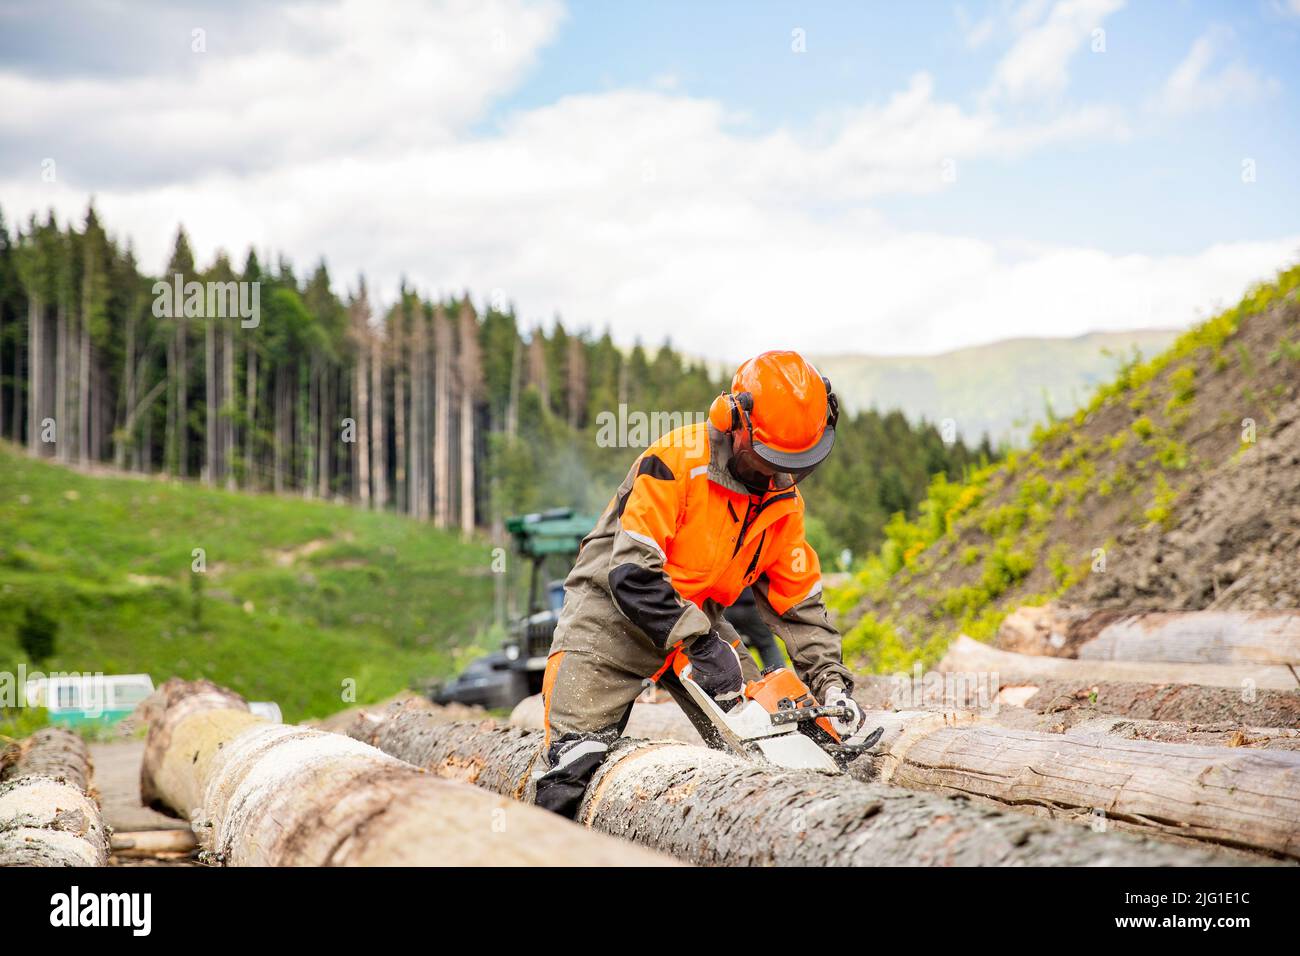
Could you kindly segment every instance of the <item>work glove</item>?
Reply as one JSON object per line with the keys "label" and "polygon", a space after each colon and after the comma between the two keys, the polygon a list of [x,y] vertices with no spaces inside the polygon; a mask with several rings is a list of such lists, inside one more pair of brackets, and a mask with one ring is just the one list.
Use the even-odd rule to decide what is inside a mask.
{"label": "work glove", "polygon": [[686,650],[687,657],[691,664],[691,677],[702,690],[721,704],[727,709],[740,699],[743,683],[740,661],[737,651],[714,631],[697,638]]}
{"label": "work glove", "polygon": [[848,714],[843,717],[830,717],[831,724],[843,742],[849,743],[854,735],[861,731],[865,722],[865,715],[857,703],[850,697],[842,686],[832,685],[826,693],[824,703],[828,706],[840,706],[848,708]]}

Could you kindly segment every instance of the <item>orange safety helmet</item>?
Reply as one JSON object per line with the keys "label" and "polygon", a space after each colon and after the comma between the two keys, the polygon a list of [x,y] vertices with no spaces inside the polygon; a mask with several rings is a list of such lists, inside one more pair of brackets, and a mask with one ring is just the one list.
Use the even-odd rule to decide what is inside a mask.
{"label": "orange safety helmet", "polygon": [[834,444],[838,410],[838,402],[829,381],[798,353],[791,351],[768,351],[743,363],[735,374],[730,393],[719,394],[710,407],[709,420],[718,430],[739,436],[738,451],[751,451],[769,466],[798,478],[807,474],[828,456]]}

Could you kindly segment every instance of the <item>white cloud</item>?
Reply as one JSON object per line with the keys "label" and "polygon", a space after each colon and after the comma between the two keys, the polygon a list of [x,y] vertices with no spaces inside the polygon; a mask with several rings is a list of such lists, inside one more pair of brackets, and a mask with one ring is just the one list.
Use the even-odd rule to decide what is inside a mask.
{"label": "white cloud", "polygon": [[1043,3],[1029,2],[1012,16],[1012,23],[1023,31],[1011,48],[999,62],[986,96],[990,99],[1001,97],[1014,101],[1055,99],[1065,91],[1069,80],[1068,66],[1071,59],[1101,25],[1105,18],[1122,7],[1124,0],[1057,0],[1042,23],[1037,22]]}
{"label": "white cloud", "polygon": [[[1300,240],[1223,246],[1189,257],[1122,257],[1082,248],[1006,248],[975,238],[894,229],[867,204],[880,196],[950,189],[943,171],[983,159],[1023,156],[1052,144],[1125,134],[1116,116],[1099,108],[1062,112],[1046,123],[1020,123],[937,99],[931,77],[921,73],[884,100],[821,118],[809,131],[784,128],[756,134],[718,103],[671,90],[620,90],[566,97],[544,107],[515,112],[491,132],[470,131],[484,104],[512,84],[537,54],[560,15],[554,8],[468,7],[456,15],[457,31],[412,26],[407,14],[351,32],[359,9],[344,1],[316,22],[327,64],[299,63],[315,81],[288,80],[263,99],[248,99],[257,82],[234,81],[229,66],[204,67],[183,96],[142,95],[134,79],[85,89],[98,114],[60,84],[35,90],[45,111],[27,119],[59,130],[84,121],[83,137],[104,139],[123,124],[141,139],[118,142],[127,163],[146,164],[162,142],[191,129],[202,144],[180,143],[182,152],[229,151],[216,131],[197,128],[186,104],[192,93],[238,149],[266,149],[263,161],[236,167],[221,160],[169,179],[94,184],[60,163],[60,183],[42,184],[34,170],[0,177],[8,217],[50,205],[79,218],[92,188],[105,223],[134,240],[143,268],[161,271],[179,219],[204,262],[220,247],[239,257],[247,247],[285,252],[304,270],[324,254],[337,280],[350,284],[364,270],[378,294],[392,296],[402,274],[427,292],[471,290],[480,300],[500,288],[530,322],[561,313],[568,324],[612,328],[620,341],[672,339],[698,354],[731,357],[759,342],[822,351],[913,352],[946,349],[1018,334],[1072,334],[1092,329],[1186,323],[1195,309],[1232,297],[1300,250]],[[424,91],[417,70],[397,69],[390,103],[384,70],[403,54],[416,57],[445,88]],[[503,61],[486,61],[484,38],[505,21],[519,44]],[[245,67],[270,83],[274,54]],[[274,132],[289,143],[258,145],[257,136]],[[175,108],[179,125],[151,127]]]}
{"label": "white cloud", "polygon": [[68,172],[81,171],[86,187],[117,175],[117,163],[151,178],[192,179],[199,173],[269,168],[331,152],[376,153],[432,146],[450,141],[481,114],[491,100],[512,88],[559,24],[563,12],[556,2],[446,0],[436,3],[401,0],[380,5],[360,0],[336,0],[330,3],[298,2],[277,10],[279,30],[302,38],[297,44],[228,51],[218,30],[206,36],[207,52],[192,54],[193,69],[166,77],[137,75],[111,81],[81,76],[52,80],[0,69],[0,141],[74,143],[76,155],[54,155]]}
{"label": "white cloud", "polygon": [[1171,113],[1185,113],[1207,109],[1215,109],[1229,103],[1241,105],[1252,102],[1263,95],[1275,92],[1280,88],[1276,80],[1263,78],[1260,74],[1238,62],[1230,63],[1214,71],[1213,67],[1232,38],[1231,30],[1212,28],[1196,39],[1185,57],[1169,76],[1155,102],[1157,107]]}

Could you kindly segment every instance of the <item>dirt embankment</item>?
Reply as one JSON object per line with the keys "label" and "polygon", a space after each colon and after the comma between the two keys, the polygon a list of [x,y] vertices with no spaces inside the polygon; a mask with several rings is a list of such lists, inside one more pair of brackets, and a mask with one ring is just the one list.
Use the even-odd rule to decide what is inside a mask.
{"label": "dirt embankment", "polygon": [[[987,482],[976,504],[953,519],[951,532],[910,560],[884,587],[868,586],[859,604],[838,620],[847,632],[866,614],[895,630],[904,649],[929,643],[937,656],[961,632],[988,639],[1002,615],[1022,605],[1056,600],[1071,604],[1132,609],[1300,608],[1300,395],[1300,303],[1293,292],[1259,312],[1245,315],[1225,338],[1201,333],[1198,345],[1174,353],[1152,373],[1140,366],[1126,370],[1105,401],[1007,462]],[[870,645],[860,666],[873,666]]]}
{"label": "dirt embankment", "polygon": [[1229,459],[1195,478],[1176,511],[1176,525],[1169,530],[1128,528],[1118,536],[1110,574],[1092,576],[1070,595],[1071,602],[1106,607],[1152,606],[1167,609],[1280,609],[1300,607],[1300,402],[1293,402],[1280,412],[1256,447]]}

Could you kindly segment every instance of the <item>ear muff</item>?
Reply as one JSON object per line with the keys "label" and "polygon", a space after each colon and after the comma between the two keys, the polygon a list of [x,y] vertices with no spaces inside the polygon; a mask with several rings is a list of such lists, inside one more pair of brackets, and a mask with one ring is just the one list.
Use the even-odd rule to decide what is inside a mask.
{"label": "ear muff", "polygon": [[730,432],[735,425],[735,418],[734,399],[728,392],[723,392],[713,400],[708,413],[708,420],[713,427],[722,432]]}
{"label": "ear muff", "polygon": [[749,447],[752,441],[752,428],[750,417],[754,404],[752,394],[748,392],[742,392],[737,395],[725,392],[714,399],[709,410],[708,417],[710,424],[720,431],[741,436],[741,447]]}

